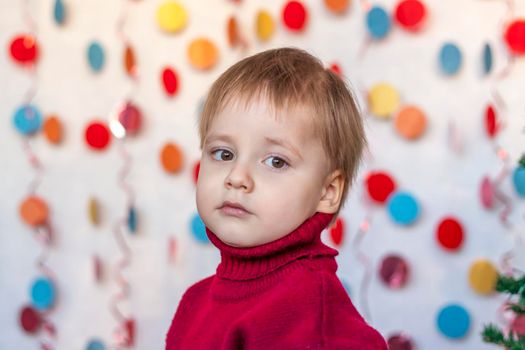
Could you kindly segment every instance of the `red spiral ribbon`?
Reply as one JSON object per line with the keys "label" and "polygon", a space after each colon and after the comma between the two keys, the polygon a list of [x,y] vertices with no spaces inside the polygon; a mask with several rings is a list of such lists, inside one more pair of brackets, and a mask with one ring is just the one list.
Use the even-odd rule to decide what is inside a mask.
{"label": "red spiral ribbon", "polygon": [[[117,263],[114,276],[118,289],[117,293],[111,298],[110,309],[118,324],[114,331],[114,340],[118,348],[125,348],[134,345],[134,320],[130,317],[125,317],[118,305],[129,298],[130,292],[130,285],[124,274],[124,270],[130,265],[132,253],[123,234],[124,228],[127,227],[127,217],[125,214],[116,224],[114,230],[114,236],[121,254],[121,257]],[[127,208],[133,207],[134,195],[133,191],[126,180],[131,168],[131,158],[124,145],[123,140],[119,140],[118,145],[119,152],[123,159],[123,163],[118,175],[118,183],[125,193],[127,198]]]}
{"label": "red spiral ribbon", "polygon": [[[40,253],[35,260],[35,264],[39,271],[56,285],[56,276],[54,272],[47,263],[49,254],[53,241],[53,233],[48,220],[46,223],[33,228],[35,238],[42,248]],[[33,150],[31,145],[30,136],[24,135],[22,147],[25,155],[35,174],[34,177],[28,185],[27,191],[29,195],[35,195],[43,177],[44,168],[41,162]],[[53,307],[39,312],[39,320],[41,328],[44,331],[39,340],[40,348],[44,350],[52,350],[56,341],[56,328],[49,316],[53,309]],[[31,84],[24,96],[24,103],[27,105],[31,104],[38,90],[38,82],[37,71],[35,62],[28,62],[23,65],[31,79]],[[29,28],[29,32],[33,38],[36,38],[37,25],[31,13],[29,5],[29,0],[22,1],[22,13],[24,20]]]}
{"label": "red spiral ribbon", "polygon": [[[53,234],[50,226],[48,224],[37,227],[35,230],[37,240],[40,242],[43,248],[39,257],[37,258],[36,263],[41,273],[54,282],[55,286],[56,277],[54,272],[47,264],[49,250],[53,241]],[[56,329],[53,323],[49,319],[50,310],[46,310],[40,313],[40,317],[42,321],[42,327],[44,334],[40,341],[41,349],[50,350],[54,348],[52,344],[56,341]]]}
{"label": "red spiral ribbon", "polygon": [[370,227],[371,223],[371,219],[369,214],[367,214],[364,219],[359,226],[357,233],[354,240],[353,245],[357,258],[363,267],[364,273],[359,289],[359,298],[362,311],[366,318],[370,323],[371,317],[368,300],[368,291],[371,280],[373,275],[372,264],[370,257],[363,252],[360,248],[361,243],[366,235]]}

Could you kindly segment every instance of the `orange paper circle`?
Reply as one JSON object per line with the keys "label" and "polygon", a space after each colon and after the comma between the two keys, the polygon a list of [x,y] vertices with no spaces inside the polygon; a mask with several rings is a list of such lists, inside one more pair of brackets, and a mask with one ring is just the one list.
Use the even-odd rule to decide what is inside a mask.
{"label": "orange paper circle", "polygon": [[48,208],[46,202],[42,198],[35,196],[29,196],[24,200],[20,206],[19,211],[22,218],[24,222],[31,226],[38,226],[46,223],[48,216]]}
{"label": "orange paper circle", "polygon": [[46,138],[50,143],[55,144],[59,144],[62,139],[62,124],[59,118],[55,115],[51,115],[44,121],[43,128],[44,134]]}
{"label": "orange paper circle", "polygon": [[238,24],[236,18],[232,15],[228,20],[227,28],[228,40],[230,46],[233,47],[241,43],[241,41],[239,33]]}
{"label": "orange paper circle", "polygon": [[199,38],[192,41],[189,46],[187,51],[190,62],[195,68],[205,70],[210,68],[214,66],[218,59],[218,51],[215,45],[209,40],[205,38]]}
{"label": "orange paper circle", "polygon": [[324,0],[325,6],[331,11],[338,14],[342,13],[346,11],[349,5],[350,1],[348,0]]}
{"label": "orange paper circle", "polygon": [[161,161],[162,165],[166,172],[173,173],[177,173],[182,169],[183,163],[183,154],[181,149],[175,144],[171,143],[166,143],[162,149],[161,154]]}
{"label": "orange paper circle", "polygon": [[424,113],[418,107],[412,106],[406,106],[401,109],[398,113],[395,119],[395,127],[398,133],[405,138],[411,140],[419,138],[424,132],[426,128],[426,118]]}

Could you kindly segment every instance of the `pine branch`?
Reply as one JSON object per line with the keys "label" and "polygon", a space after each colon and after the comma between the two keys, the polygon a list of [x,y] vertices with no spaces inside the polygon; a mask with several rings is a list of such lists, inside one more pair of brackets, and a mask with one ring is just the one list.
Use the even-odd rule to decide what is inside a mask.
{"label": "pine branch", "polygon": [[503,346],[505,349],[512,350],[525,350],[525,336],[521,336],[517,339],[514,333],[511,331],[507,337],[504,336],[502,331],[494,324],[490,324],[484,327],[482,334],[483,339],[485,342]]}
{"label": "pine branch", "polygon": [[482,332],[482,337],[485,342],[492,343],[498,345],[505,345],[504,336],[502,332],[497,326],[493,324],[489,324],[488,326],[485,326],[483,331]]}
{"label": "pine branch", "polygon": [[518,279],[516,279],[511,276],[499,275],[497,281],[495,290],[502,293],[506,293],[514,295],[519,294],[523,299],[525,296],[525,276]]}
{"label": "pine branch", "polygon": [[525,167],[525,154],[523,154],[519,161],[519,163],[521,167]]}
{"label": "pine branch", "polygon": [[[517,315],[525,315],[525,275],[520,278],[515,278],[511,276],[499,275],[497,281],[495,289],[499,292],[509,294],[512,296],[517,296],[517,301],[513,303],[508,304],[507,309],[511,310]],[[485,326],[481,334],[485,342],[502,346],[507,350],[525,350],[525,335],[518,335],[510,331],[506,337],[500,329],[495,324],[490,324]],[[520,160],[520,165],[525,166],[525,153]]]}

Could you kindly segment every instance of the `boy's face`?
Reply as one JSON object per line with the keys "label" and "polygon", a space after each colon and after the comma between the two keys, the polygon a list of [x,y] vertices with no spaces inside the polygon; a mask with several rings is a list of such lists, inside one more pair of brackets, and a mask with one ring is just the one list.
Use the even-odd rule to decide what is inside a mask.
{"label": "boy's face", "polygon": [[[328,167],[328,163],[320,141],[314,137],[308,108],[298,108],[275,112],[265,99],[251,101],[245,109],[239,104],[229,104],[216,116],[205,137],[197,186],[197,209],[204,223],[212,231],[226,244],[238,247],[252,247],[276,240],[288,234],[317,211]],[[226,201],[241,205],[245,210],[239,210],[223,205]],[[277,113],[277,117],[271,113]]]}

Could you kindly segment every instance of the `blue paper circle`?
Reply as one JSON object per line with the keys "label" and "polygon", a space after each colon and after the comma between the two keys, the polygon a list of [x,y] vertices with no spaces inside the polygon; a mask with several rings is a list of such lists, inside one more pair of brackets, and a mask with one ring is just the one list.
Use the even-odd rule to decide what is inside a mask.
{"label": "blue paper circle", "polygon": [[492,52],[492,51],[491,47],[489,43],[484,44],[483,53],[483,71],[485,74],[489,74],[491,72],[493,63]]}
{"label": "blue paper circle", "polygon": [[440,332],[445,336],[454,339],[458,339],[464,337],[468,331],[470,327],[470,318],[469,314],[466,309],[459,305],[455,304],[451,304],[442,308],[439,313],[437,319],[437,326]]}
{"label": "blue paper circle", "polygon": [[341,279],[340,277],[340,280],[345,290],[350,297],[352,296],[351,288],[347,281],[345,279]]}
{"label": "blue paper circle", "polygon": [[137,216],[136,211],[134,207],[130,207],[128,213],[127,221],[128,227],[131,233],[136,233],[137,229]]}
{"label": "blue paper circle", "polygon": [[56,23],[60,25],[64,23],[65,21],[65,9],[64,4],[62,0],[55,0],[54,11],[54,19]]}
{"label": "blue paper circle", "polygon": [[34,307],[39,310],[43,310],[47,309],[53,305],[55,297],[55,288],[52,281],[45,277],[40,277],[35,280],[31,288],[31,300]]}
{"label": "blue paper circle", "polygon": [[387,205],[388,211],[391,217],[396,223],[404,225],[408,225],[414,222],[418,217],[420,212],[418,203],[414,197],[408,193],[404,192],[398,192],[391,195],[389,199]]}
{"label": "blue paper circle", "polygon": [[367,13],[366,24],[369,32],[371,36],[375,39],[382,39],[387,35],[390,30],[391,26],[391,21],[389,16],[387,12],[381,7],[375,6]]}
{"label": "blue paper circle", "polygon": [[512,178],[514,187],[518,195],[522,197],[525,197],[525,167],[520,166],[515,169],[513,173],[513,177]]}
{"label": "blue paper circle", "polygon": [[444,73],[448,75],[453,75],[457,73],[461,66],[462,60],[462,55],[460,49],[455,44],[451,43],[445,43],[442,47],[439,54],[439,59],[441,68]]}
{"label": "blue paper circle", "polygon": [[200,242],[203,243],[208,243],[209,241],[208,237],[207,237],[205,229],[205,225],[198,214],[196,213],[192,219],[191,224],[191,231],[196,239]]}
{"label": "blue paper circle", "polygon": [[13,117],[13,122],[16,129],[21,133],[25,135],[29,135],[34,133],[40,129],[42,124],[42,115],[36,106],[32,105],[23,105],[17,109]]}
{"label": "blue paper circle", "polygon": [[96,72],[100,71],[103,67],[105,58],[104,51],[101,45],[97,42],[92,42],[89,47],[88,50],[88,60],[91,68]]}
{"label": "blue paper circle", "polygon": [[97,339],[91,339],[88,343],[86,347],[86,350],[105,350],[106,348],[104,344],[101,340]]}

